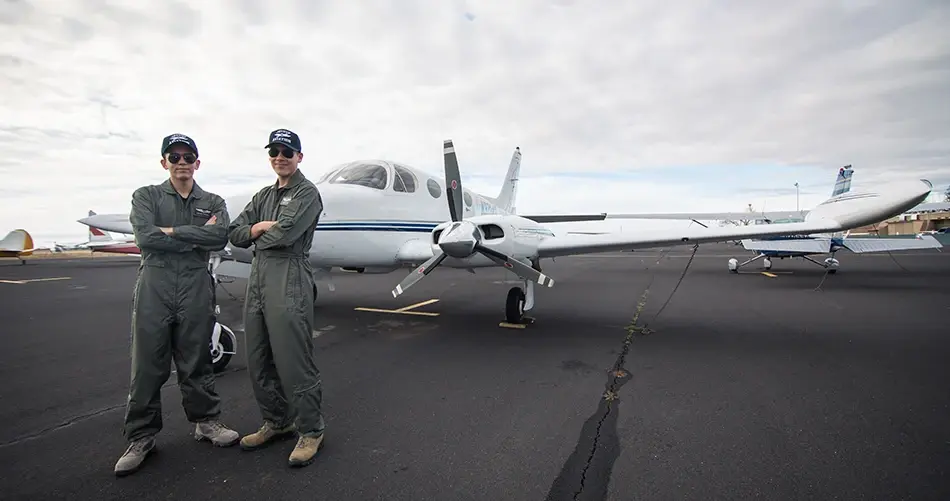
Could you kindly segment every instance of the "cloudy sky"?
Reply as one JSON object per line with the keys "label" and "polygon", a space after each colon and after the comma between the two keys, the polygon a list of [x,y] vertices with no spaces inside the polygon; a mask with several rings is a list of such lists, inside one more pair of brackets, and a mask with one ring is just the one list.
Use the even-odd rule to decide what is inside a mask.
{"label": "cloudy sky", "polygon": [[454,139],[467,186],[494,195],[516,145],[524,152],[518,208],[523,212],[740,210],[750,203],[765,210],[795,209],[795,182],[801,183],[800,205],[807,209],[829,195],[838,166],[854,164],[854,188],[899,177],[927,177],[942,189],[950,182],[950,4],[944,0],[820,0],[576,2],[571,0],[467,1],[311,0],[163,2],[96,0],[5,0],[0,3],[0,171],[3,175],[0,232],[24,226],[40,241],[82,242],[86,229],[74,221],[89,211],[126,212],[133,189],[165,178],[159,163],[160,137],[175,131],[194,136],[204,160],[197,180],[222,196],[256,189],[273,180],[263,148],[269,130],[285,126],[301,134],[306,155],[302,168],[311,179],[338,163],[361,158],[388,158],[441,174],[441,141]]}

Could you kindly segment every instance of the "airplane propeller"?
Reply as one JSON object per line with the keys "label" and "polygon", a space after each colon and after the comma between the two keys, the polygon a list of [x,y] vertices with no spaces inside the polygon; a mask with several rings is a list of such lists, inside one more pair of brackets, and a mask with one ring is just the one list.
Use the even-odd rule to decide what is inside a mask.
{"label": "airplane propeller", "polygon": [[445,140],[443,149],[445,170],[446,192],[452,224],[445,228],[439,236],[437,244],[439,248],[433,256],[404,278],[392,291],[393,297],[397,297],[432,271],[447,257],[463,259],[471,256],[478,252],[523,278],[550,287],[554,284],[553,279],[518,260],[483,245],[481,235],[474,223],[464,220],[463,215],[462,186],[457,158],[452,140]]}

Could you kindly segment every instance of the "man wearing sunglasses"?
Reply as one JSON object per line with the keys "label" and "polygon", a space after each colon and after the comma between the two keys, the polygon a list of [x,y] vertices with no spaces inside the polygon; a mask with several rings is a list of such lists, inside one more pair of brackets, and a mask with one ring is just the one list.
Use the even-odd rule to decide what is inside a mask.
{"label": "man wearing sunglasses", "polygon": [[318,220],[323,210],[322,199],[316,186],[297,168],[303,157],[300,139],[296,133],[280,128],[271,133],[266,147],[277,181],[256,193],[240,215],[229,226],[229,237],[232,245],[243,248],[254,248],[244,307],[248,365],[253,389],[264,423],[258,431],[241,438],[241,447],[246,450],[256,449],[279,437],[298,435],[298,441],[288,460],[290,466],[304,466],[311,463],[323,444],[322,383],[312,350],[314,286],[313,271],[309,261],[309,252]]}
{"label": "man wearing sunglasses", "polygon": [[182,134],[173,134],[164,138],[161,149],[163,167],[170,177],[161,184],[141,187],[133,192],[130,218],[136,243],[141,251],[141,259],[132,301],[131,364],[131,380],[124,426],[124,435],[131,444],[115,465],[115,475],[123,476],[136,471],[155,445],[155,437],[162,428],[161,388],[170,376],[171,361],[175,363],[184,412],[188,420],[195,423],[194,437],[198,440],[207,440],[218,446],[232,446],[239,440],[239,434],[220,423],[220,399],[214,388],[215,379],[210,350],[210,342],[214,323],[215,287],[209,268],[210,252],[223,249],[227,243],[228,213],[224,198],[201,189],[192,177],[200,165],[197,146],[191,138]]}

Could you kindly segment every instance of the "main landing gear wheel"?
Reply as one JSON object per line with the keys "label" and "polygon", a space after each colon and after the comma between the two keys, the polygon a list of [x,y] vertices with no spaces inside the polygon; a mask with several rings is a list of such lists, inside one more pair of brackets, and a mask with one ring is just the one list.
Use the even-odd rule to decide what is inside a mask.
{"label": "main landing gear wheel", "polygon": [[508,293],[506,303],[506,322],[513,324],[519,324],[523,322],[524,318],[524,309],[526,298],[524,291],[519,287],[512,287]]}
{"label": "main landing gear wheel", "polygon": [[220,373],[225,369],[229,363],[233,353],[235,353],[235,347],[232,338],[226,333],[222,332],[217,342],[211,348],[212,362],[214,373]]}
{"label": "main landing gear wheel", "polygon": [[827,273],[832,274],[836,273],[839,266],[839,261],[833,257],[825,259],[825,265],[827,269]]}

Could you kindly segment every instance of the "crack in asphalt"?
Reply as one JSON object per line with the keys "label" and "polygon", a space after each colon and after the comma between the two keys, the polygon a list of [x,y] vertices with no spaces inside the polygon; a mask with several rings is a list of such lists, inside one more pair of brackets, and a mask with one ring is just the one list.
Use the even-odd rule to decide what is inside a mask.
{"label": "crack in asphalt", "polygon": [[[126,402],[120,404],[116,404],[104,407],[70,417],[57,424],[49,426],[38,431],[28,433],[0,443],[0,449],[17,445],[30,440],[38,439],[57,431],[115,410],[126,408]],[[245,366],[237,368],[227,369],[215,375],[219,377],[222,375],[246,370]],[[174,386],[178,386],[177,381],[169,381],[161,387],[162,390]]]}
{"label": "crack in asphalt", "polygon": [[[553,483],[545,501],[592,499],[603,500],[607,498],[610,477],[614,464],[620,453],[620,445],[617,429],[618,413],[613,409],[619,399],[619,389],[632,379],[632,373],[624,367],[634,336],[645,336],[655,332],[647,326],[638,324],[645,305],[655,277],[651,277],[639,300],[633,317],[627,326],[622,348],[612,368],[608,373],[609,377],[596,411],[587,420],[583,426],[574,451],[564,464],[560,473]],[[693,251],[676,284],[652,320],[656,319],[666,308],[685,277],[698,249],[698,244],[693,246]],[[577,478],[576,486],[572,487],[572,481]],[[584,457],[583,450],[588,451]]]}
{"label": "crack in asphalt", "polygon": [[[626,333],[621,350],[613,366],[608,372],[608,379],[598,404],[598,408],[584,424],[575,450],[565,463],[559,475],[555,480],[547,497],[547,501],[556,501],[568,499],[578,501],[583,493],[586,499],[606,499],[610,476],[614,463],[619,456],[620,446],[617,430],[618,413],[613,409],[617,402],[619,389],[632,379],[632,374],[623,367],[634,336],[650,334],[650,330],[638,325],[640,315],[645,306],[650,287],[648,286],[642,295],[633,318],[626,328]],[[573,479],[577,479],[576,485],[572,485]]]}

